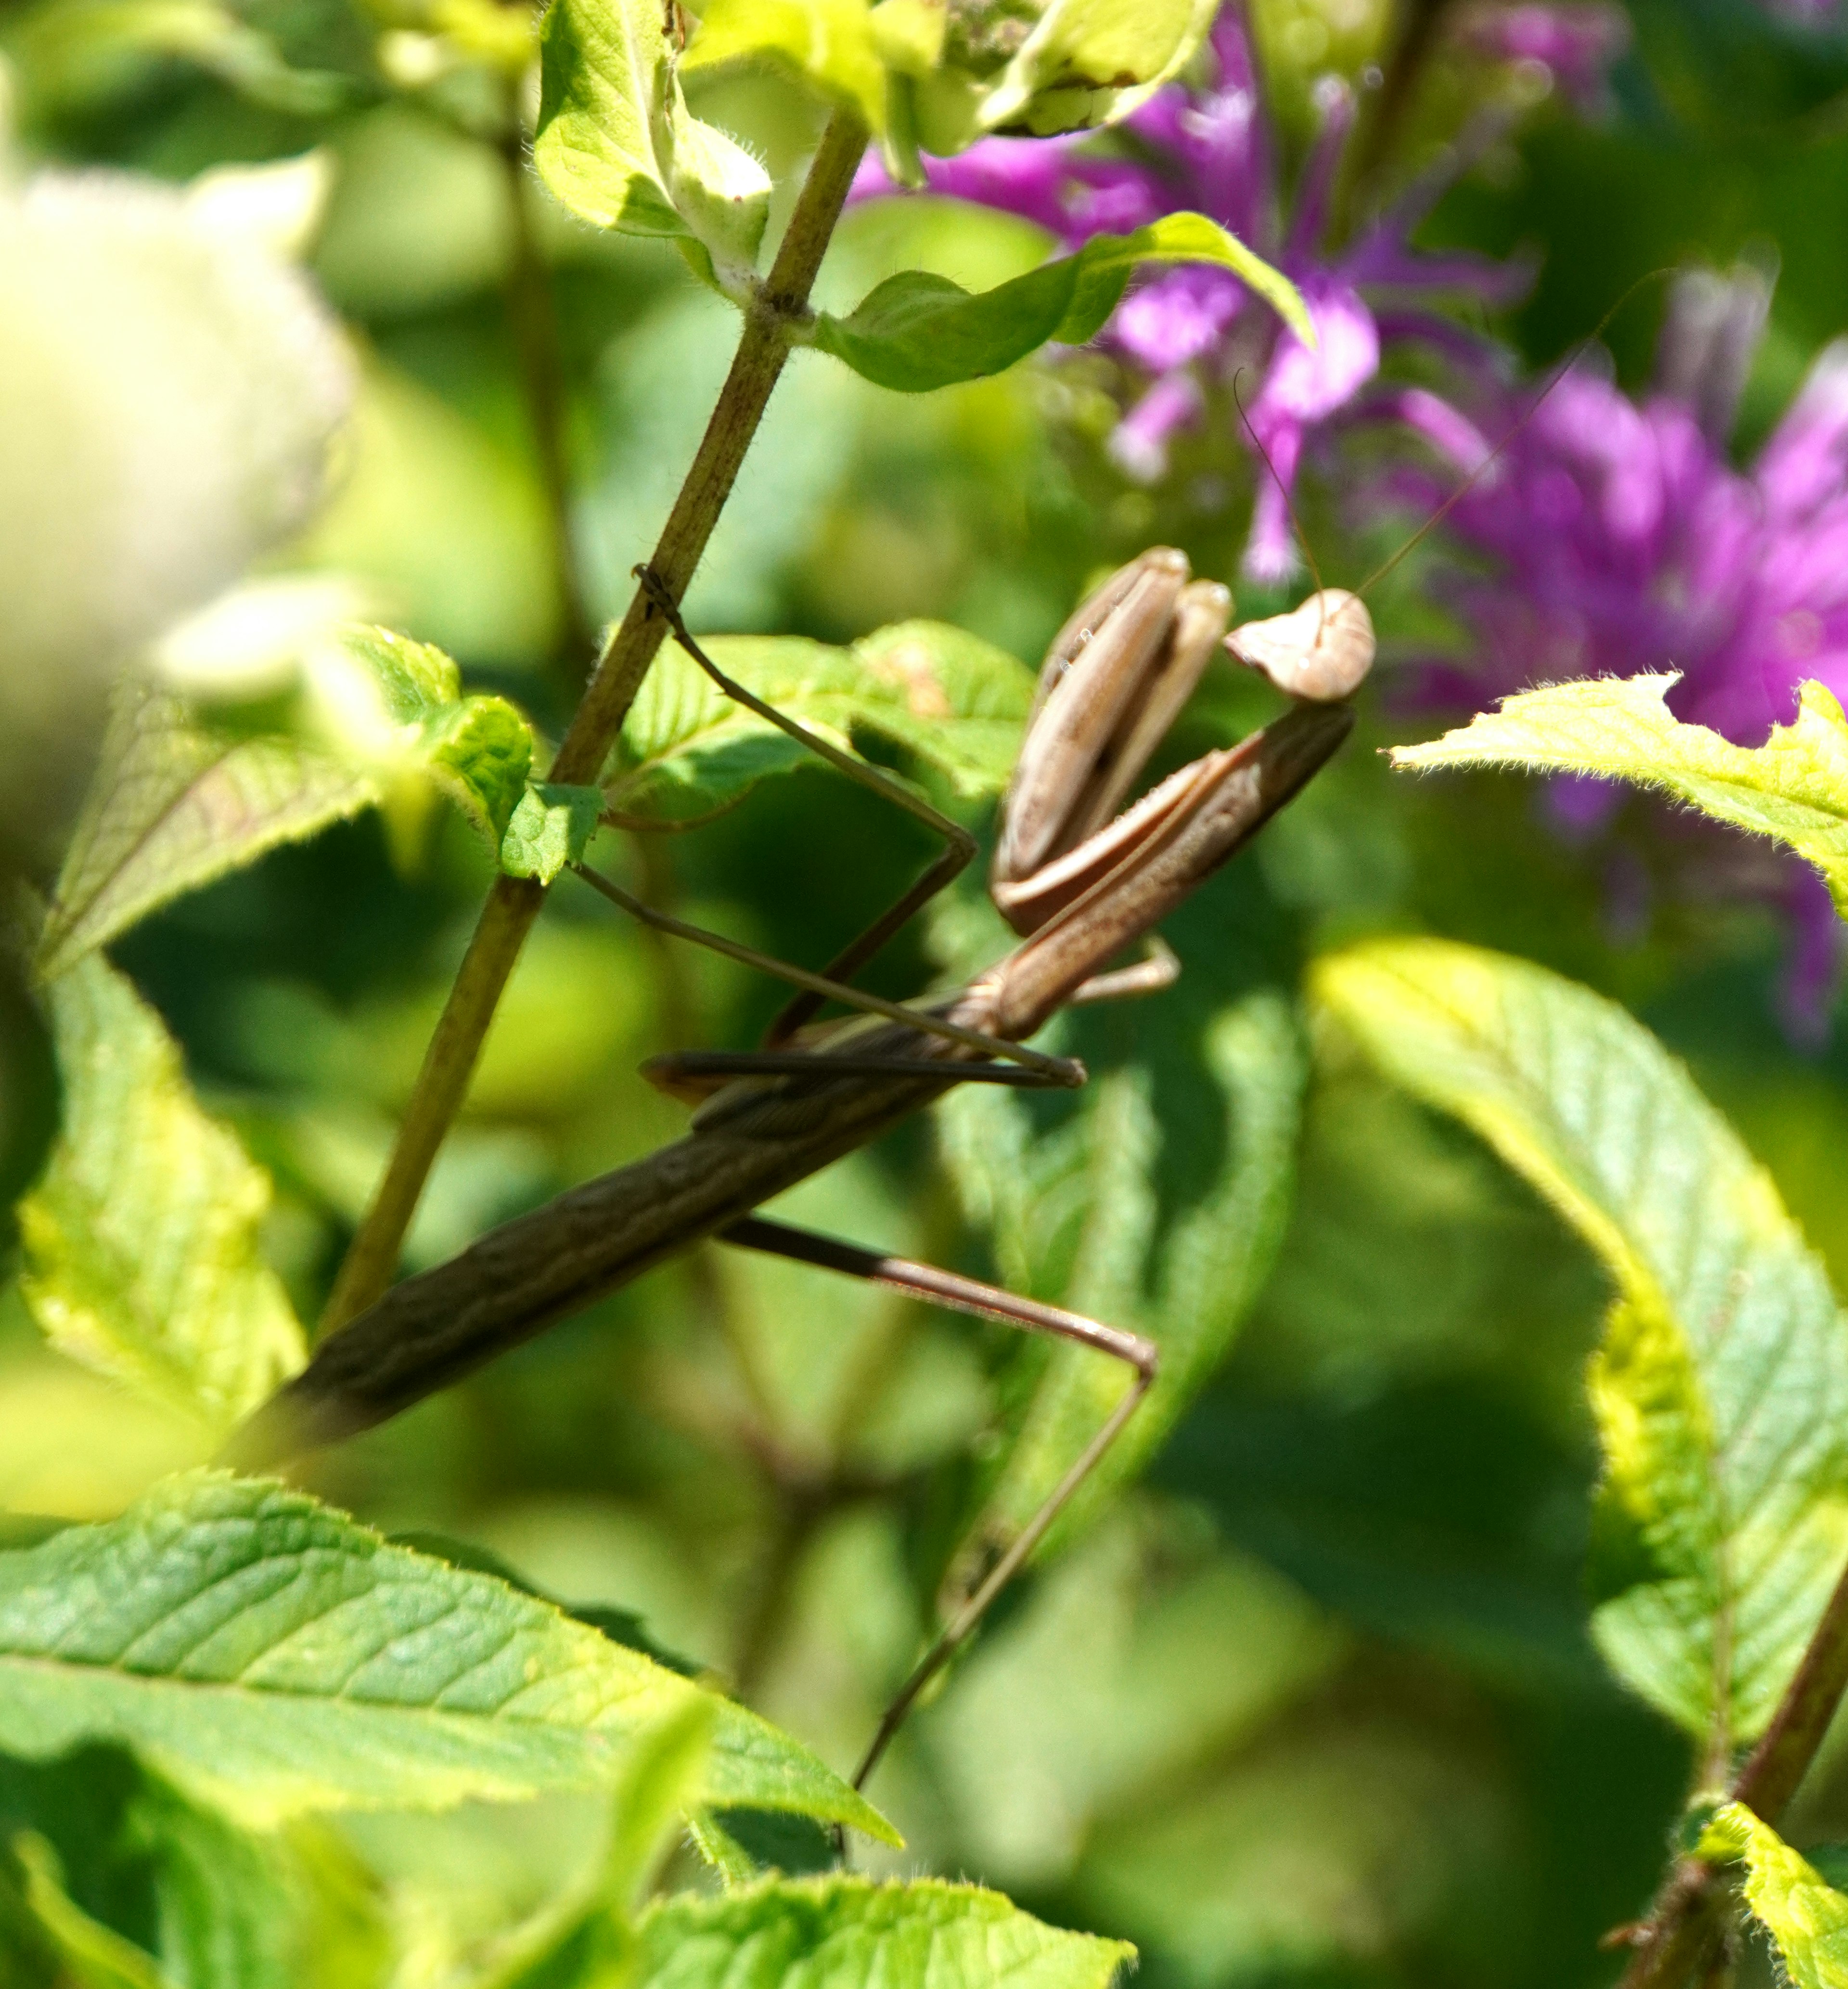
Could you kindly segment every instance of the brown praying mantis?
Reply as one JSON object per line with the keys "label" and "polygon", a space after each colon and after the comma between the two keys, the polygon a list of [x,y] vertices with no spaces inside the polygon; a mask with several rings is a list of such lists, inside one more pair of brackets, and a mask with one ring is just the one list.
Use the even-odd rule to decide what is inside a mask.
{"label": "brown praying mantis", "polygon": [[[1226,633],[1233,601],[1224,586],[1192,578],[1183,554],[1158,547],[1122,568],[1080,605],[1048,649],[1000,818],[991,894],[1020,942],[965,988],[906,1004],[888,1002],[848,984],[849,977],[974,855],[974,839],[914,793],[777,710],[727,677],[690,636],[668,591],[647,568],[638,577],[684,649],[724,691],[860,781],[888,794],[945,837],[945,852],[901,898],[818,974],[775,961],[668,917],[582,864],[577,874],[638,919],[773,972],[800,988],[756,1052],[672,1053],[644,1066],[658,1083],[700,1101],[684,1138],[492,1230],[448,1262],[404,1281],[319,1346],[309,1364],[236,1433],[227,1456],[244,1467],[265,1465],[377,1425],[706,1237],[868,1279],[930,1303],[1066,1340],[1115,1358],[1129,1370],[1125,1392],[1041,1507],[955,1607],[887,1709],[855,1778],[862,1786],[918,1696],[954,1655],[1129,1420],[1156,1380],[1158,1350],[1143,1337],[949,1272],[863,1249],[753,1214],[760,1205],[965,1082],[1072,1086],[1085,1081],[1081,1064],[1031,1049],[1027,1041],[1062,1007],[1153,991],[1180,971],[1156,928],[1312,778],[1347,737],[1353,715],[1342,702],[1372,661],[1372,629],[1358,596],[1321,591],[1292,614]],[[1298,698],[1282,716],[1236,745],[1210,752],[1122,806],[1222,643]],[[817,1027],[810,1018],[831,998],[862,1012]]]}

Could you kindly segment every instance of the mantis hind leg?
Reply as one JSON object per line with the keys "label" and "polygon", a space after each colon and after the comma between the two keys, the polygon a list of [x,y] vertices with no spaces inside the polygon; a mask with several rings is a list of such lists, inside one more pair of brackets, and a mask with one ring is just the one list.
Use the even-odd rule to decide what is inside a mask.
{"label": "mantis hind leg", "polygon": [[940,1629],[890,1702],[853,1779],[855,1788],[864,1787],[918,1698],[967,1641],[993,1602],[1034,1552],[1058,1516],[1110,1448],[1156,1381],[1159,1350],[1144,1337],[933,1266],[884,1255],[755,1215],[718,1232],[721,1241],[802,1262],[886,1286],[919,1299],[1083,1345],[1125,1364],[1132,1374],[1125,1394],[1032,1517]]}

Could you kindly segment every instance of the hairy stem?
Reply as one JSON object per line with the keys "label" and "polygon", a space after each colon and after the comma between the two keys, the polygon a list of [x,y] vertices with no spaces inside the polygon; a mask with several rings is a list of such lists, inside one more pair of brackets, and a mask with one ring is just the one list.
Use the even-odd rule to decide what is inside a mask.
{"label": "hairy stem", "polygon": [[572,529],[566,434],[566,393],[555,296],[539,242],[526,156],[525,137],[514,90],[509,89],[506,127],[497,148],[503,167],[509,219],[510,252],[505,284],[505,306],[546,505],[553,582],[561,621],[556,662],[573,669],[594,647],[597,631],[589,612]]}
{"label": "hairy stem", "polygon": [[[676,600],[682,597],[705,549],[789,354],[787,321],[803,310],[865,145],[866,129],[850,112],[834,116],[824,132],[767,282],[747,313],[739,346],[719,400],[649,563]],[[390,1281],[401,1242],[439,1147],[461,1105],[498,1001],[547,893],[534,881],[497,876],[425,1055],[383,1179],[342,1266],[322,1320],[324,1332],[344,1323],[375,1300]],[[603,651],[550,771],[553,781],[586,784],[596,780],[635,693],[668,629],[640,589]]]}
{"label": "hairy stem", "polygon": [[1820,1747],[1848,1684],[1848,1570],[1844,1571],[1801,1662],[1768,1728],[1733,1784],[1733,1794],[1765,1821],[1775,1824],[1786,1808]]}
{"label": "hairy stem", "polygon": [[[1778,1825],[1819,1749],[1848,1685],[1848,1570],[1845,1570],[1768,1728],[1729,1787],[1728,1794],[1773,1827]],[[1682,1989],[1703,1981],[1718,1953],[1724,1938],[1711,1869],[1697,1859],[1683,1859],[1672,1869],[1638,1937],[1639,1950],[1620,1989]]]}
{"label": "hairy stem", "polygon": [[1383,77],[1356,145],[1352,176],[1356,185],[1369,181],[1389,154],[1399,137],[1429,60],[1453,8],[1453,0],[1406,0],[1398,10],[1393,44],[1385,64]]}

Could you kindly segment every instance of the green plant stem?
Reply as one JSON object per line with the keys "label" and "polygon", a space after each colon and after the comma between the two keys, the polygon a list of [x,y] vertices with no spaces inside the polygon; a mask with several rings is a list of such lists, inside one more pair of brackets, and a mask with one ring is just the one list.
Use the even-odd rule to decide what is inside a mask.
{"label": "green plant stem", "polygon": [[1401,0],[1394,29],[1393,45],[1384,66],[1384,75],[1356,146],[1350,180],[1356,185],[1370,181],[1398,138],[1429,61],[1453,9],[1454,0]]}
{"label": "green plant stem", "polygon": [[[1779,1823],[1819,1750],[1848,1686],[1848,1569],[1844,1571],[1767,1730],[1728,1787],[1728,1794],[1774,1828]],[[1639,1953],[1623,1979],[1620,1989],[1680,1989],[1705,1980],[1724,1940],[1713,1869],[1696,1858],[1679,1859],[1666,1880],[1639,1938]]]}
{"label": "green plant stem", "polygon": [[[806,308],[808,296],[865,145],[867,130],[855,116],[842,110],[827,126],[767,281],[747,311],[738,348],[709,422],[649,562],[676,600],[681,598],[704,551],[790,351],[787,327]],[[432,1164],[463,1099],[500,996],[547,894],[543,886],[503,875],[496,878],[426,1052],[384,1177],[339,1272],[321,1323],[329,1331],[364,1310],[386,1288]],[[639,589],[604,649],[550,771],[554,782],[583,784],[596,781],[635,693],[666,632],[667,624]]]}
{"label": "green plant stem", "polygon": [[570,519],[565,381],[554,292],[539,241],[526,162],[525,138],[515,93],[509,88],[506,127],[498,144],[509,216],[509,259],[505,286],[505,306],[546,505],[553,582],[561,619],[554,661],[571,669],[594,648],[597,631],[588,608]]}

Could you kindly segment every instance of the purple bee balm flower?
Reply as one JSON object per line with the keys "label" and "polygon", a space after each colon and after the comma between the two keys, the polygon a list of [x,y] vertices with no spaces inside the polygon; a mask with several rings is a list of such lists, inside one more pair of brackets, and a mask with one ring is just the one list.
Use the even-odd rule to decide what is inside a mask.
{"label": "purple bee balm flower", "polygon": [[[1316,93],[1320,126],[1285,220],[1280,217],[1270,131],[1258,90],[1243,5],[1227,4],[1212,29],[1210,86],[1166,87],[1125,121],[1132,156],[1111,135],[982,141],[955,158],[925,161],[929,189],[1027,217],[1053,233],[1068,252],[1100,232],[1127,233],[1166,213],[1189,209],[1208,215],[1283,269],[1299,285],[1318,338],[1312,351],[1277,321],[1226,269],[1186,264],[1143,278],[1122,301],[1097,342],[1125,364],[1134,396],[1110,442],[1113,458],[1132,478],[1152,483],[1165,473],[1171,438],[1205,418],[1242,371],[1240,399],[1276,476],[1261,475],[1244,566],[1254,578],[1286,579],[1298,562],[1289,528],[1288,496],[1311,435],[1351,409],[1380,364],[1381,321],[1362,292],[1389,291],[1395,301],[1390,334],[1448,347],[1456,328],[1416,301],[1434,293],[1470,292],[1491,304],[1509,301],[1527,283],[1527,270],[1466,255],[1420,256],[1406,242],[1447,182],[1448,174],[1430,178],[1335,255],[1322,252],[1331,194],[1354,114],[1353,96],[1338,79],[1326,78]],[[897,191],[874,158],[856,179],[855,200]]]}
{"label": "purple bee balm flower", "polygon": [[1629,45],[1628,18],[1616,7],[1596,4],[1564,5],[1534,4],[1534,0],[1518,0],[1518,4],[1503,5],[1482,4],[1467,8],[1457,25],[1457,38],[1464,46],[1492,59],[1541,66],[1566,100],[1583,115],[1593,115],[1609,108],[1608,68]]}
{"label": "purple bee balm flower", "polygon": [[[1448,514],[1453,534],[1494,560],[1492,578],[1453,581],[1444,591],[1475,636],[1468,665],[1430,669],[1420,686],[1425,699],[1471,706],[1539,683],[1673,669],[1682,675],[1669,700],[1677,716],[1751,746],[1796,715],[1799,686],[1814,679],[1848,700],[1848,340],[1828,347],[1750,469],[1735,469],[1724,452],[1738,398],[1768,301],[1764,280],[1745,271],[1729,284],[1704,274],[1681,279],[1672,297],[1653,391],[1634,402],[1605,376],[1576,368],[1559,381]],[[1840,927],[1819,883],[1795,860],[1779,867],[1775,890],[1796,923],[1798,954],[1785,993],[1792,1019],[1812,1032],[1833,979]],[[1490,454],[1484,431],[1513,429],[1519,411],[1505,404],[1479,429],[1459,426],[1454,410],[1403,395],[1394,410],[1462,471],[1477,473]],[[1576,837],[1596,835],[1621,798],[1601,782],[1576,781],[1554,786],[1552,812]]]}

